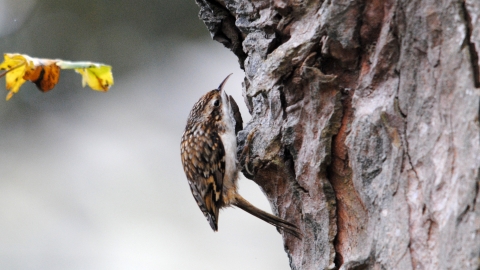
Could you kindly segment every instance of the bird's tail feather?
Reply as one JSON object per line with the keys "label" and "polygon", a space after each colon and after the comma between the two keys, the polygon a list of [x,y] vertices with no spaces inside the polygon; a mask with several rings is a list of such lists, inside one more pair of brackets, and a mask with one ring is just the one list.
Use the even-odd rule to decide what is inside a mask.
{"label": "bird's tail feather", "polygon": [[238,207],[245,211],[270,224],[275,226],[279,229],[288,233],[294,236],[299,239],[301,239],[302,235],[296,226],[293,224],[266,212],[257,208],[251,204],[237,193],[235,202],[233,204]]}

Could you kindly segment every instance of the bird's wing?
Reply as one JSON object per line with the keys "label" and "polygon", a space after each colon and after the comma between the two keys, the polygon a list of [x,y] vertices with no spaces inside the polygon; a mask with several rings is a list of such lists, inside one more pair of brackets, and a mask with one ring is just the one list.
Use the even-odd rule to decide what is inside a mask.
{"label": "bird's wing", "polygon": [[[218,216],[222,201],[223,178],[225,170],[225,150],[220,138],[217,133],[204,134],[206,135],[192,137],[182,142],[182,160],[192,194],[201,210],[208,220],[210,225],[214,231],[218,231]],[[193,143],[189,147],[185,147],[183,143]]]}

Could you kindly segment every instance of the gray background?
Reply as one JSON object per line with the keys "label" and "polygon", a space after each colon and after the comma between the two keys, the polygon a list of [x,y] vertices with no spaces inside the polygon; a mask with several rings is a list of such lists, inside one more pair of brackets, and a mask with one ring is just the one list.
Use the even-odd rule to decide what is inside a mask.
{"label": "gray background", "polygon": [[[41,93],[28,81],[10,101],[4,101],[6,90],[0,98],[0,269],[289,269],[281,237],[275,228],[237,209],[227,209],[220,214],[219,233],[213,233],[191,196],[180,162],[179,143],[190,108],[203,93],[216,87],[227,74],[234,73],[225,88],[240,104],[244,120],[250,119],[241,95],[242,73],[233,54],[211,39],[204,25],[197,17],[198,9],[193,0],[160,1],[148,0],[75,1],[55,0],[0,0],[0,53],[17,52],[45,58],[59,58],[75,61],[86,60],[113,65],[115,84],[107,94],[81,87],[81,77],[72,71],[62,71],[59,84],[49,93]],[[269,204],[257,186],[243,177],[240,181],[240,192],[256,206],[270,211]],[[3,77],[0,81],[0,90],[5,88]]]}

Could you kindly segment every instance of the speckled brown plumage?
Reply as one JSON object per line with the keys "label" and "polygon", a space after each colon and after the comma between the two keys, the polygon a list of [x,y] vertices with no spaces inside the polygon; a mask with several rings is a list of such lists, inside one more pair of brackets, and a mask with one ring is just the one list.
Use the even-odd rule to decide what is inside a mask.
{"label": "speckled brown plumage", "polygon": [[218,230],[218,211],[222,204],[222,198],[223,178],[225,171],[225,151],[216,127],[221,119],[220,106],[217,107],[213,106],[210,114],[203,117],[203,111],[207,104],[213,100],[220,100],[219,90],[212,90],[202,97],[194,106],[190,114],[185,131],[182,137],[181,148],[182,163],[193,195],[199,207],[208,220],[212,229]]}
{"label": "speckled brown plumage", "polygon": [[214,231],[218,231],[218,215],[221,208],[234,205],[267,222],[299,238],[301,235],[295,225],[263,211],[255,207],[238,194],[237,187],[238,169],[236,155],[236,132],[242,128],[241,116],[234,100],[222,90],[228,76],[217,89],[208,92],[197,101],[191,110],[184,133],[181,140],[181,158],[183,166],[193,197]]}

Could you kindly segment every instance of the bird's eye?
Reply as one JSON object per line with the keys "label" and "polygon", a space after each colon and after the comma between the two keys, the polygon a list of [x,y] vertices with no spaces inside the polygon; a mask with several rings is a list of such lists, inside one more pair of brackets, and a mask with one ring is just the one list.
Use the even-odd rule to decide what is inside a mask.
{"label": "bird's eye", "polygon": [[220,102],[219,100],[215,100],[214,105],[215,106],[219,106]]}

